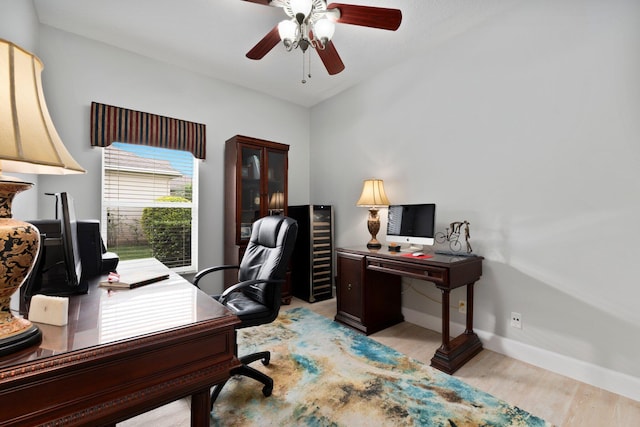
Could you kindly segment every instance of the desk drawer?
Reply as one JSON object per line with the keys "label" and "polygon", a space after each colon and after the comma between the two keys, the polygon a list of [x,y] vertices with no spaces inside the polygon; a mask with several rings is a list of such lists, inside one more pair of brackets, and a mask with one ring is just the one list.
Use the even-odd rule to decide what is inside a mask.
{"label": "desk drawer", "polygon": [[362,318],[363,302],[363,292],[362,288],[363,274],[363,257],[353,257],[338,255],[337,260],[337,266],[338,280],[336,285],[337,291],[337,296],[338,312],[353,317],[354,321],[361,322]]}
{"label": "desk drawer", "polygon": [[366,269],[371,270],[409,277],[432,282],[436,284],[444,284],[448,282],[448,269],[420,263],[419,262],[413,263],[405,261],[397,261],[369,256],[367,258]]}

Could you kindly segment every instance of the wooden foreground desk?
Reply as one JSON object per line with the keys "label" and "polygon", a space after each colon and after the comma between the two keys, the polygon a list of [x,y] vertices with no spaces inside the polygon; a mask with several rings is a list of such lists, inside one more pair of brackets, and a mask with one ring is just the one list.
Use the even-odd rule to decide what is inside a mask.
{"label": "wooden foreground desk", "polygon": [[[473,330],[473,310],[474,284],[482,274],[482,257],[462,257],[438,255],[422,259],[384,250],[371,250],[364,248],[338,248],[337,253],[337,312],[335,320],[348,325],[365,333],[370,334],[386,328],[404,320],[401,310],[401,275],[434,283],[442,291],[442,344],[431,360],[431,366],[450,374],[454,372],[475,355],[482,350],[482,344]],[[449,334],[450,310],[450,290],[463,286],[467,287],[467,303],[466,328],[463,334],[451,340]]]}
{"label": "wooden foreground desk", "polygon": [[[69,324],[63,327],[38,324],[44,335],[40,346],[0,358],[0,425],[110,425],[178,399],[191,396],[191,426],[209,426],[210,412],[210,386],[228,379],[230,370],[240,364],[234,355],[235,337],[234,329],[240,320],[223,306],[176,274],[172,272],[168,280],[129,290],[112,291],[97,286],[98,280],[90,284],[89,294],[70,297]],[[121,262],[118,270],[166,268],[155,259]]]}

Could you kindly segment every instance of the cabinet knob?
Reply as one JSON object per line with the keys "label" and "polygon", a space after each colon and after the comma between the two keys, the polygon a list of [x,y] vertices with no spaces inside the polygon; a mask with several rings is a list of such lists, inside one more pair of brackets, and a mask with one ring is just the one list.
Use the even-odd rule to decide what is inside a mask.
{"label": "cabinet knob", "polygon": [[349,292],[352,288],[352,284],[350,283],[349,284],[348,282],[347,289]]}

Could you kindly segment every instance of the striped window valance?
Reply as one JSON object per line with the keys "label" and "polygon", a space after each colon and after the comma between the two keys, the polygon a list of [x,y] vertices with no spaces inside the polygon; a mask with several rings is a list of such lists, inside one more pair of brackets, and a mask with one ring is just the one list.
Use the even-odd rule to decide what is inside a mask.
{"label": "striped window valance", "polygon": [[120,142],[181,150],[191,152],[196,158],[205,159],[206,155],[206,125],[167,117],[94,102],[91,105],[91,146],[107,147],[114,142]]}

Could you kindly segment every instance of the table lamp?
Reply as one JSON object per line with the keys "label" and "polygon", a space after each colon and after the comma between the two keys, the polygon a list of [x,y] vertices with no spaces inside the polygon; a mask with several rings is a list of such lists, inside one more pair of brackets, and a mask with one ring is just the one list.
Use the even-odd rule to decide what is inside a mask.
{"label": "table lamp", "polygon": [[40,237],[38,229],[30,224],[12,218],[11,209],[12,201],[17,193],[31,188],[33,184],[3,174],[5,171],[32,174],[58,174],[81,173],[86,172],[69,154],[55,129],[47,109],[41,85],[41,74],[43,65],[39,58],[9,41],[0,38],[0,357],[41,342],[41,333],[38,328],[26,319],[13,316],[10,307],[11,296],[20,288],[33,267],[39,248]]}
{"label": "table lamp", "polygon": [[372,239],[367,244],[367,248],[372,249],[381,249],[381,244],[376,238],[380,228],[380,221],[378,213],[379,208],[388,206],[390,204],[384,190],[383,180],[377,179],[369,179],[364,181],[362,192],[358,201],[357,202],[357,206],[362,207],[369,207],[369,215],[367,223],[368,229]]}
{"label": "table lamp", "polygon": [[284,193],[279,191],[275,191],[271,196],[269,203],[269,210],[271,215],[278,215],[284,213]]}

